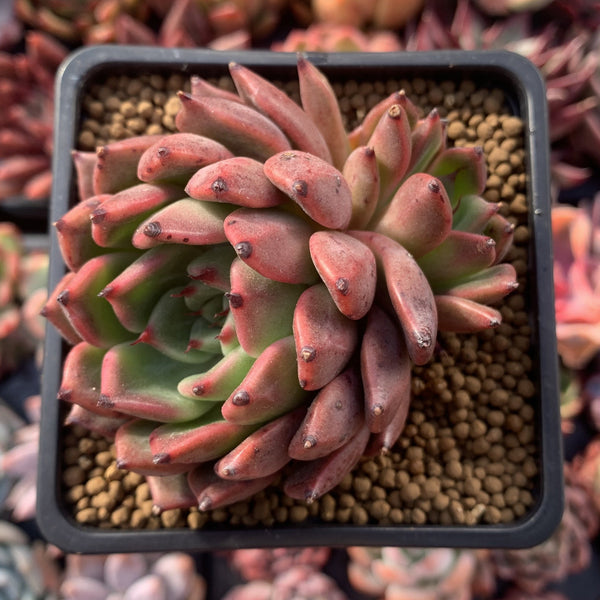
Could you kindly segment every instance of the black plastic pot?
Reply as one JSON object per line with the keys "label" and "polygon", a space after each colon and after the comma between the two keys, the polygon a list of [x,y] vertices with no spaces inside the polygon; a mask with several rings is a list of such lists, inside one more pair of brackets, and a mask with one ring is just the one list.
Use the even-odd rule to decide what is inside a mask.
{"label": "black plastic pot", "polygon": [[[549,160],[545,90],[541,76],[528,60],[508,52],[441,52],[423,53],[349,54],[314,54],[309,58],[331,78],[376,79],[417,77],[439,79],[465,78],[503,89],[514,113],[525,121],[530,238],[530,306],[537,308],[530,321],[533,330],[532,355],[537,391],[534,401],[539,448],[539,485],[534,506],[516,523],[497,525],[450,526],[432,525],[362,526],[320,523],[259,528],[214,527],[209,530],[174,529],[153,531],[109,530],[82,526],[74,521],[61,494],[61,404],[56,398],[60,382],[63,353],[62,341],[52,327],[48,327],[43,376],[43,407],[38,492],[38,517],[40,528],[49,541],[68,551],[85,553],[122,551],[202,551],[241,547],[318,546],[345,546],[352,545],[442,547],[530,547],[546,539],[559,523],[563,508],[562,460],[553,295],[550,213]],[[98,75],[147,72],[197,74],[207,77],[226,75],[229,61],[242,63],[269,77],[283,80],[295,77],[295,55],[261,51],[237,53],[136,47],[103,46],[76,51],[61,68],[57,80],[54,174],[50,223],[62,216],[74,198],[74,176],[70,153],[74,147],[81,113],[82,96],[87,85]],[[64,271],[57,244],[52,237],[50,287],[54,288]]]}

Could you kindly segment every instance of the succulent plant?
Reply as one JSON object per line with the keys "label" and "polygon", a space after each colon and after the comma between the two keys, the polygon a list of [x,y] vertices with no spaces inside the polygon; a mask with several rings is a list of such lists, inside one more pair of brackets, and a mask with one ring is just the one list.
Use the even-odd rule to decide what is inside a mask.
{"label": "succulent plant", "polygon": [[[467,0],[458,0],[453,11],[449,11],[447,3],[427,2],[419,20],[409,24],[404,31],[404,49],[411,50],[460,49],[467,50],[484,49],[509,50],[525,56],[539,69],[546,82],[549,113],[549,131],[552,143],[551,165],[556,194],[561,190],[581,185],[591,177],[590,159],[597,164],[600,135],[598,68],[599,55],[596,17],[599,13],[592,8],[588,11],[581,6],[585,1],[567,4],[554,2],[552,6],[561,5],[564,12],[570,14],[572,25],[566,15],[535,20],[535,12],[527,11],[501,18],[490,19],[476,4]],[[485,2],[486,5],[502,8],[507,3]]]}
{"label": "succulent plant", "polygon": [[387,0],[379,0],[369,3],[365,3],[358,0],[311,0],[310,5],[314,20],[318,22],[336,25],[348,25],[359,28],[371,27],[377,29],[396,29],[402,27],[411,19],[415,18],[423,8],[424,0],[411,0],[400,3]]}
{"label": "succulent plant", "polygon": [[582,452],[575,457],[572,463],[573,475],[579,485],[581,485],[589,494],[599,514],[600,514],[600,438],[597,436],[590,441]]}
{"label": "succulent plant", "polygon": [[149,12],[147,2],[138,0],[127,0],[123,2],[116,0],[76,0],[72,2],[66,2],[62,0],[14,0],[14,10],[16,15],[21,21],[37,30],[46,32],[54,37],[71,44],[82,43],[99,43],[115,40],[107,36],[107,32],[112,32],[116,20],[123,14],[131,15],[140,20],[147,18]]}
{"label": "succulent plant", "polygon": [[8,600],[52,600],[57,597],[59,574],[58,566],[42,543],[38,541],[31,541],[20,528],[7,521],[0,521],[0,546],[2,550],[0,557],[0,571],[2,575],[2,596]]}
{"label": "succulent plant", "polygon": [[295,565],[275,577],[273,581],[253,580],[246,584],[236,585],[225,594],[222,600],[347,600],[347,596],[339,587],[335,579],[306,565]]}
{"label": "succulent plant", "polygon": [[41,397],[37,395],[26,398],[23,405],[27,420],[14,429],[6,443],[0,446],[0,476],[9,484],[10,488],[3,502],[3,507],[9,510],[13,521],[20,522],[34,518],[36,509],[36,486],[38,455],[39,426],[41,403]]}
{"label": "succulent plant", "polygon": [[171,47],[197,47],[215,44],[226,45],[225,39],[250,42],[251,36],[262,37],[268,35],[278,23],[284,0],[257,0],[250,2],[239,0],[177,0],[169,4],[158,0],[78,0],[70,3],[59,0],[15,0],[15,13],[22,22],[36,29],[47,33],[69,44],[92,44],[113,43],[156,44]]}
{"label": "succulent plant", "polygon": [[331,550],[326,547],[304,548],[245,549],[232,550],[228,555],[228,560],[233,569],[237,571],[248,581],[260,580],[265,581],[271,581],[294,566],[305,566],[317,571],[321,570],[330,558]]}
{"label": "succulent plant", "polygon": [[0,52],[0,99],[4,108],[0,122],[0,201],[15,196],[20,196],[33,200],[45,199],[49,195],[51,179],[50,160],[52,151],[53,113],[54,109],[53,94],[54,77],[57,67],[67,54],[66,48],[49,36],[37,31],[31,31],[25,37],[25,53]]}
{"label": "succulent plant", "polygon": [[27,357],[34,353],[37,348],[40,357],[44,334],[43,319],[38,315],[46,300],[48,256],[44,250],[29,251],[25,248],[21,231],[12,222],[0,222],[0,377],[12,371]]}
{"label": "succulent plant", "polygon": [[480,560],[474,551],[443,548],[431,549],[419,548],[371,547],[349,547],[348,552],[349,557],[348,570],[348,578],[353,587],[361,593],[386,600],[407,600],[411,599],[428,600],[468,600],[475,597],[474,591],[481,593],[494,591],[486,584],[483,589],[476,581],[480,567]]}
{"label": "succulent plant", "polygon": [[291,30],[284,40],[273,43],[271,49],[276,51],[289,52],[388,52],[401,50],[402,46],[398,37],[394,32],[387,30],[379,30],[371,32],[364,32],[355,27],[344,25],[336,25],[328,23],[315,23],[306,28]]}
{"label": "succulent plant", "polygon": [[134,553],[130,554],[90,555],[67,555],[65,559],[65,570],[59,596],[65,600],[88,600],[92,598],[111,600],[132,600],[152,598],[162,598],[166,600],[203,600],[206,596],[206,585],[204,579],[198,574],[194,560],[190,555],[180,552],[158,555]]}
{"label": "succulent plant", "polygon": [[579,206],[555,205],[552,209],[552,228],[554,251],[554,279],[558,350],[564,364],[571,369],[583,369],[600,350],[600,196],[598,193],[592,203],[581,202]]}
{"label": "succulent plant", "polygon": [[566,462],[564,466],[565,480],[565,510],[560,525],[548,540],[530,549],[518,550],[492,550],[490,557],[497,577],[510,582],[526,594],[540,594],[552,583],[560,581],[572,574],[581,572],[589,565],[592,554],[590,541],[598,532],[599,516],[587,491],[578,480],[570,464]]}
{"label": "succulent plant", "polygon": [[501,313],[491,306],[516,288],[516,270],[502,260],[512,241],[513,227],[498,211],[500,207],[481,198],[488,174],[482,149],[446,147],[444,124],[436,110],[422,117],[404,92],[395,92],[375,106],[359,126],[347,134],[332,86],[305,57],[297,61],[302,108],[271,83],[240,64],[229,65],[238,96],[194,77],[190,94],[181,92],[176,134],[130,138],[90,152],[74,152],[81,200],[54,225],[68,271],[51,294],[44,314],[74,346],[66,358],[58,397],[88,411],[88,426],[114,433],[118,465],[162,481],[168,508],[196,503],[204,511],[243,499],[281,479],[286,495],[309,503],[337,485],[365,453],[389,452],[403,429],[410,401],[411,365],[425,365],[434,355],[438,330],[471,333],[500,325]]}

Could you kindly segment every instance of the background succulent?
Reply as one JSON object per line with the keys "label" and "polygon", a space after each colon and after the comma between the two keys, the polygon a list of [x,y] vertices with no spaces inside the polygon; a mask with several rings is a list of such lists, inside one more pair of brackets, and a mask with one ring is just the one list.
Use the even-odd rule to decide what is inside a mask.
{"label": "background succulent", "polygon": [[31,540],[19,527],[7,521],[0,521],[0,571],[2,575],[2,595],[8,600],[51,600],[57,597],[59,582],[59,566],[48,553],[41,542]]}
{"label": "background succulent", "polygon": [[424,600],[468,600],[479,596],[486,597],[493,591],[493,580],[484,581],[482,574],[482,566],[476,552],[444,548],[435,549],[383,547],[379,548],[349,547],[348,577],[354,588],[369,596],[388,600],[418,598]]}
{"label": "background succulent", "polygon": [[229,65],[238,96],[194,77],[190,93],[179,93],[178,133],[125,139],[91,152],[75,152],[81,201],[55,223],[60,247],[69,271],[51,295],[44,313],[74,346],[66,359],[59,397],[90,412],[100,431],[114,434],[118,465],[153,477],[173,497],[162,504],[163,509],[197,503],[202,511],[232,503],[263,489],[283,475],[286,494],[309,503],[334,487],[365,453],[389,452],[403,429],[410,399],[412,364],[423,365],[433,357],[438,330],[469,333],[500,325],[501,313],[491,306],[516,288],[516,270],[502,260],[511,245],[514,228],[482,194],[488,177],[482,148],[446,148],[444,124],[436,110],[422,117],[403,91],[394,93],[374,107],[357,128],[347,134],[332,87],[314,65],[301,58],[298,64],[302,109],[272,84],[238,63]]}
{"label": "background succulent", "polygon": [[24,53],[0,51],[0,99],[5,108],[0,119],[0,201],[13,197],[23,197],[33,201],[48,198],[51,182],[50,158],[52,153],[53,113],[54,109],[53,92],[54,76],[58,66],[68,52],[63,45],[49,36],[37,31],[27,33]]}
{"label": "background succulent", "polygon": [[397,34],[389,30],[368,32],[364,32],[354,27],[343,25],[336,25],[329,23],[315,23],[303,29],[292,29],[283,40],[274,42],[271,49],[276,51],[289,52],[385,52],[398,51],[402,49],[402,45]]}
{"label": "background succulent", "polygon": [[305,548],[241,549],[231,551],[227,557],[232,568],[239,573],[247,581],[259,580],[266,581],[271,581],[279,575],[287,571],[293,566],[306,566],[320,572],[330,559],[331,551],[328,547],[321,547],[313,548],[307,547]]}
{"label": "background succulent", "polygon": [[37,352],[37,358],[41,360],[42,346],[44,335],[44,321],[39,314],[47,299],[47,290],[48,254],[44,249],[26,249],[22,232],[12,222],[0,222],[0,377],[14,370],[26,358]]}
{"label": "background succulent", "polygon": [[[23,403],[26,420],[19,423],[10,434],[0,448],[0,475],[8,488],[6,496],[3,500],[3,507],[8,510],[13,521],[18,522],[29,520],[35,518],[37,492],[36,487],[38,455],[39,429],[39,424],[41,408],[41,396],[29,396]],[[7,406],[3,411],[5,419],[9,410]]]}
{"label": "background succulent", "polygon": [[577,207],[566,205],[555,206],[552,212],[552,227],[554,251],[555,311],[556,313],[558,350],[564,364],[571,369],[583,369],[598,352],[600,348],[600,258],[600,194],[591,202],[583,202]]}
{"label": "background succulent", "polygon": [[248,583],[234,586],[225,595],[222,600],[347,600],[347,596],[339,587],[336,581],[329,575],[305,565],[294,565],[286,571],[279,574],[271,581],[259,580],[253,580]]}
{"label": "background succulent", "polygon": [[92,598],[100,600],[141,600],[149,598],[162,598],[166,600],[203,600],[206,596],[206,585],[204,580],[197,572],[196,564],[189,554],[174,552],[162,555],[133,553],[129,554],[93,555],[67,555],[64,574],[60,587],[60,597],[66,600],[88,600]]}
{"label": "background succulent", "polygon": [[491,560],[497,576],[511,582],[524,593],[533,595],[542,593],[550,584],[564,579],[567,575],[583,571],[590,563],[592,552],[590,540],[598,533],[599,515],[587,490],[581,483],[569,464],[565,464],[565,510],[561,523],[556,531],[546,542],[525,550],[492,550]]}

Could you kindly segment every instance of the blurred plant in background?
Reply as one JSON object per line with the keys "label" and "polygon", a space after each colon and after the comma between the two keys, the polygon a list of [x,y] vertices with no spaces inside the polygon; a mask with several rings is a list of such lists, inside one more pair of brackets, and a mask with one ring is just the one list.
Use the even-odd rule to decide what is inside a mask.
{"label": "blurred plant in background", "polygon": [[67,53],[67,49],[55,39],[39,31],[30,31],[25,35],[25,53],[0,52],[0,103],[3,109],[0,115],[0,202],[8,198],[22,196],[30,200],[42,200],[49,196],[51,181],[51,164],[54,102],[53,97],[55,72]]}
{"label": "blurred plant in background", "polygon": [[[41,413],[41,397],[37,395],[25,399],[23,408],[25,413],[24,421],[14,414],[6,404],[0,405],[3,415],[2,436],[3,442],[0,446],[0,476],[3,482],[2,507],[9,511],[12,522],[21,522],[35,518],[36,502],[36,484],[38,457],[39,425]],[[16,422],[16,426],[9,427],[6,423]]]}
{"label": "blurred plant in background", "polygon": [[469,600],[481,595],[488,597],[495,589],[494,582],[486,562],[486,552],[442,548],[429,549],[413,548],[407,549],[391,547],[376,548],[350,547],[347,551],[349,556],[348,577],[354,588],[365,594],[386,600]]}
{"label": "blurred plant in background", "polygon": [[204,579],[198,574],[196,565],[192,557],[184,553],[173,552],[165,554],[149,554],[67,555],[65,561],[65,568],[60,587],[60,599],[65,600],[150,600],[204,600],[206,596],[206,585]]}
{"label": "blurred plant in background", "polygon": [[25,358],[36,353],[40,364],[45,324],[39,314],[47,298],[46,285],[48,266],[48,253],[43,249],[27,250],[24,246],[22,233],[12,222],[0,222],[0,378],[17,368]]}
{"label": "blurred plant in background", "polygon": [[9,600],[53,600],[58,598],[57,594],[60,578],[60,570],[57,562],[40,541],[31,541],[21,529],[12,523],[5,521],[0,521],[0,572],[2,576],[0,587],[2,598]]}
{"label": "blurred plant in background", "polygon": [[554,253],[554,278],[558,349],[563,364],[568,368],[578,370],[583,369],[600,350],[600,193],[597,193],[592,203],[583,200],[578,206],[556,205],[552,210],[552,226]]}

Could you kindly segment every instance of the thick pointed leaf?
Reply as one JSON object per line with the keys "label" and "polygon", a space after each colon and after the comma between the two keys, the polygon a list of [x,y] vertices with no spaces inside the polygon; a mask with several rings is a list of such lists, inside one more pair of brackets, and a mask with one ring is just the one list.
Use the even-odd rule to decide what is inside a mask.
{"label": "thick pointed leaf", "polygon": [[495,328],[501,324],[502,318],[500,311],[496,309],[465,298],[456,296],[442,295],[436,295],[435,299],[438,313],[439,327],[441,331],[446,331],[458,333],[475,333],[487,329]]}
{"label": "thick pointed leaf", "polygon": [[180,92],[181,108],[176,117],[176,126],[179,131],[193,133],[205,136],[223,144],[235,155],[248,156],[261,161],[278,152],[291,149],[290,143],[279,127],[266,117],[249,106],[228,99],[205,96],[196,97]]}
{"label": "thick pointed leaf", "polygon": [[484,235],[490,236],[495,242],[495,262],[498,263],[504,258],[511,247],[513,242],[515,226],[503,216],[498,213],[491,217],[483,231]]}
{"label": "thick pointed leaf", "polygon": [[188,482],[193,492],[196,496],[199,510],[206,511],[224,507],[247,499],[261,491],[276,481],[279,474],[277,473],[249,480],[228,480],[217,477],[211,465],[201,465],[189,473]]}
{"label": "thick pointed leaf", "polygon": [[314,230],[305,220],[289,212],[275,208],[259,210],[243,208],[234,211],[227,217],[224,224],[226,236],[239,257],[248,265],[263,276],[276,281],[293,284],[314,283],[318,277],[307,250],[310,237]]}
{"label": "thick pointed leaf", "polygon": [[186,472],[190,469],[190,465],[172,465],[167,463],[157,464],[150,449],[150,436],[153,430],[157,428],[158,424],[154,422],[141,419],[133,419],[119,428],[116,433],[115,440],[116,463],[119,468],[129,470],[146,476],[159,475],[172,475]]}
{"label": "thick pointed leaf", "polygon": [[297,66],[301,100],[303,109],[322,134],[331,155],[332,164],[340,170],[350,152],[350,147],[338,101],[334,91],[327,78],[311,63],[305,57],[299,56]]}
{"label": "thick pointed leaf", "polygon": [[231,265],[231,289],[227,295],[235,323],[235,328],[240,345],[250,355],[256,357],[273,342],[292,333],[292,318],[296,302],[305,286],[286,284],[271,280],[261,275],[238,258]]}
{"label": "thick pointed leaf", "polygon": [[113,194],[138,183],[137,174],[137,166],[140,158],[145,150],[164,136],[160,135],[143,135],[114,142],[101,147],[97,151],[97,157],[93,177],[93,191],[94,195],[106,193]]}
{"label": "thick pointed leaf", "polygon": [[349,138],[352,148],[367,144],[375,128],[383,116],[392,106],[397,104],[401,106],[404,110],[410,126],[412,130],[418,119],[418,109],[409,99],[404,90],[400,90],[391,94],[376,104],[365,116],[362,122],[349,134]]}
{"label": "thick pointed leaf", "polygon": [[410,124],[403,108],[398,104],[394,104],[384,113],[369,139],[367,146],[373,149],[378,167],[380,184],[380,196],[384,205],[394,193],[406,173],[410,163],[412,154],[411,147],[411,133]]}
{"label": "thick pointed leaf", "polygon": [[205,166],[231,157],[231,152],[221,144],[206,137],[188,133],[172,133],[157,141],[142,154],[137,166],[137,175],[140,180],[146,182],[161,180],[186,180],[198,170]]}
{"label": "thick pointed leaf", "polygon": [[180,381],[178,385],[178,392],[187,397],[198,398],[208,401],[224,402],[241,382],[256,359],[248,355],[241,347],[237,346],[209,369],[202,373],[192,375]]}
{"label": "thick pointed leaf", "polygon": [[453,223],[453,229],[477,233],[481,233],[492,217],[498,213],[500,206],[498,203],[490,202],[477,195],[465,195],[460,200],[454,210]]}
{"label": "thick pointed leaf", "polygon": [[51,292],[40,314],[50,322],[67,342],[74,345],[82,341],[82,339],[69,320],[67,315],[63,309],[61,304],[58,300],[58,296],[67,288],[69,283],[76,274],[70,271],[64,275],[56,286]]}
{"label": "thick pointed leaf", "polygon": [[186,265],[196,255],[196,248],[188,246],[163,245],[148,250],[128,266],[105,286],[99,293],[107,301],[111,304],[115,313],[124,327],[133,332],[139,333],[144,330],[154,306],[160,297],[168,290],[175,286],[187,282]]}
{"label": "thick pointed leaf", "polygon": [[411,363],[402,332],[395,322],[379,306],[374,306],[367,318],[367,322],[361,344],[360,360],[362,381],[364,390],[364,407],[367,425],[372,433],[380,433],[387,429],[397,417],[397,413],[401,412],[406,420],[411,396]]}
{"label": "thick pointed leaf", "polygon": [[88,431],[93,432],[107,439],[111,440],[115,438],[116,433],[120,427],[131,420],[131,417],[124,415],[108,416],[99,414],[91,411],[77,404],[72,404],[66,417],[64,422],[66,426],[78,426]]}
{"label": "thick pointed leaf", "polygon": [[[147,323],[136,343],[148,344],[169,358],[185,363],[191,363],[199,365],[214,360],[215,354],[220,354],[220,345],[216,337],[218,329],[211,325],[202,317],[191,312],[186,304],[184,297],[178,294],[181,288],[172,288],[163,294],[158,300],[153,308]],[[197,322],[204,322],[204,327],[197,326]]]}
{"label": "thick pointed leaf", "polygon": [[150,446],[156,464],[183,464],[187,465],[207,462],[218,458],[234,448],[239,442],[256,429],[255,425],[250,426],[231,423],[222,418],[220,406],[212,403],[212,410],[199,418],[182,423],[170,423],[162,425],[155,429],[150,436]]}
{"label": "thick pointed leaf", "polygon": [[496,255],[496,245],[493,239],[488,236],[453,230],[438,247],[418,259],[418,263],[429,281],[434,292],[454,285],[462,279],[490,266],[494,263]]}
{"label": "thick pointed leaf", "polygon": [[492,304],[498,302],[507,295],[518,288],[517,275],[513,266],[509,263],[501,263],[478,272],[472,276],[461,280],[458,284],[443,291],[445,295],[457,296],[484,304]]}
{"label": "thick pointed leaf", "polygon": [[195,505],[197,501],[189,486],[187,473],[168,475],[150,475],[146,477],[153,504],[153,512],[160,512],[182,508],[189,508]]}
{"label": "thick pointed leaf", "polygon": [[318,390],[328,383],[344,369],[355,350],[358,340],[357,322],[346,317],[338,309],[324,284],[315,284],[302,293],[296,305],[293,317],[293,332],[295,343],[297,382],[305,390]]}
{"label": "thick pointed leaf", "polygon": [[352,215],[352,193],[341,172],[327,162],[306,152],[296,151],[280,152],[266,161],[264,167],[265,173],[271,182],[298,204],[306,214],[318,224],[331,229],[343,229],[347,227]]}
{"label": "thick pointed leaf", "polygon": [[97,196],[93,196],[77,204],[64,215],[54,223],[60,250],[64,261],[68,268],[74,271],[78,270],[86,261],[107,251],[96,244],[91,235],[91,225],[90,216],[100,205],[105,200],[112,196],[105,194]]}
{"label": "thick pointed leaf", "polygon": [[180,188],[171,185],[142,183],[123,190],[105,199],[91,214],[92,230],[92,237],[99,246],[126,248],[130,247],[133,233],[141,222],[160,208],[181,197],[182,193]]}
{"label": "thick pointed leaf", "polygon": [[376,263],[374,255],[368,247],[358,240],[342,232],[328,231],[318,231],[311,236],[309,244],[310,255],[320,277],[327,287],[332,298],[341,313],[350,319],[357,320],[366,315],[374,299],[376,288]]}
{"label": "thick pointed leaf", "polygon": [[90,411],[102,415],[112,417],[119,416],[115,411],[97,406],[100,395],[101,375],[101,363],[107,350],[90,345],[86,342],[81,342],[70,349],[63,363],[62,377],[58,395],[59,399],[73,404],[77,404]]}
{"label": "thick pointed leaf", "polygon": [[346,443],[358,430],[362,422],[364,410],[363,395],[360,378],[356,370],[353,366],[341,373],[319,391],[310,404],[304,418],[288,445],[288,453],[290,457],[299,460],[313,460],[324,456],[336,450]]}
{"label": "thick pointed leaf", "polygon": [[282,90],[253,71],[237,63],[230,63],[229,68],[230,73],[240,97],[248,104],[254,107],[277,124],[291,142],[295,148],[309,153],[331,163],[331,155],[322,134],[311,117]]}
{"label": "thick pointed leaf", "polygon": [[217,244],[208,247],[189,263],[187,269],[188,275],[193,279],[224,292],[229,291],[230,287],[230,271],[231,263],[237,255],[229,243],[223,244]]}
{"label": "thick pointed leaf", "polygon": [[441,181],[427,173],[415,173],[406,179],[398,189],[373,229],[378,232],[400,243],[416,258],[421,256],[432,250],[444,240],[452,228],[452,208],[450,201]]}
{"label": "thick pointed leaf", "polygon": [[487,167],[484,153],[481,147],[455,147],[446,149],[436,158],[427,171],[439,179],[440,179],[447,192],[453,207],[457,207],[461,199],[466,195],[481,195],[485,189],[487,178]]}
{"label": "thick pointed leaf", "polygon": [[430,164],[441,150],[444,148],[445,140],[445,127],[437,109],[433,109],[427,116],[419,120],[414,126],[411,137],[412,143],[412,151],[410,164],[408,168],[408,174],[427,171]]}
{"label": "thick pointed leaf", "polygon": [[290,460],[290,456],[285,451],[298,428],[306,412],[306,408],[302,406],[267,423],[251,434],[230,452],[219,460],[215,466],[216,473],[224,479],[239,480],[250,480],[273,474],[281,470]]}
{"label": "thick pointed leaf", "polygon": [[354,229],[362,229],[366,227],[376,210],[380,196],[380,188],[379,171],[374,150],[367,146],[360,146],[351,152],[343,166],[342,172],[351,190],[352,198],[352,217],[348,227]]}
{"label": "thick pointed leaf", "polygon": [[111,281],[140,255],[136,252],[119,252],[103,255],[93,258],[84,264],[74,276],[67,281],[65,287],[58,293],[57,300],[65,312],[71,325],[82,339],[93,345],[106,348],[118,343],[131,339],[132,335],[119,321],[111,305],[103,298],[98,295],[107,285]]}
{"label": "thick pointed leaf", "polygon": [[138,226],[132,237],[132,243],[136,248],[145,249],[161,244],[173,244],[204,245],[217,244],[227,241],[223,228],[223,221],[232,210],[231,206],[202,202],[185,198],[169,204],[149,217]]}
{"label": "thick pointed leaf", "polygon": [[299,386],[297,378],[296,354],[293,336],[289,336],[276,341],[266,348],[256,360],[241,383],[232,393],[222,406],[222,413],[224,418],[231,423],[250,425],[257,425],[281,415],[300,405],[307,397],[306,392]]}
{"label": "thick pointed leaf", "polygon": [[277,206],[287,199],[266,177],[263,170],[263,163],[245,156],[237,156],[200,169],[190,178],[185,189],[186,193],[193,198],[199,200],[225,203],[252,208],[263,208]]}
{"label": "thick pointed leaf", "polygon": [[437,314],[432,290],[429,282],[413,256],[399,243],[376,232],[352,231],[351,234],[369,246],[376,258],[378,269],[378,277],[385,286],[385,293],[397,316],[404,333],[408,352],[413,362],[418,365],[427,363],[433,355],[437,333]]}
{"label": "thick pointed leaf", "polygon": [[117,345],[110,349],[104,357],[102,365],[101,393],[99,404],[104,408],[110,408],[131,416],[159,422],[174,422],[185,421],[199,417],[211,409],[212,404],[184,397],[176,391],[179,380],[194,373],[198,366],[178,362],[167,357],[150,346],[143,344],[132,345],[128,343]]}

